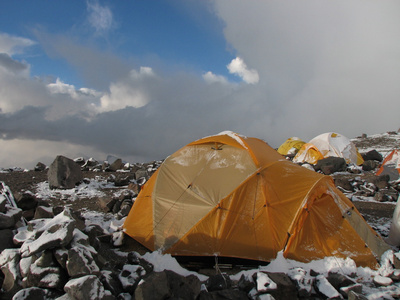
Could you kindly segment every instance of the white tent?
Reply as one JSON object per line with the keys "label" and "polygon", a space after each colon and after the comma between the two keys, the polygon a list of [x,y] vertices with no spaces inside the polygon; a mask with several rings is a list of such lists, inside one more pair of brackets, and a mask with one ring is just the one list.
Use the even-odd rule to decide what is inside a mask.
{"label": "white tent", "polygon": [[351,140],[344,136],[337,133],[329,132],[317,136],[308,142],[314,145],[320,152],[324,158],[333,156],[336,157],[341,157],[345,159],[347,163],[352,163],[357,165],[361,165],[363,163],[363,159],[354,144]]}

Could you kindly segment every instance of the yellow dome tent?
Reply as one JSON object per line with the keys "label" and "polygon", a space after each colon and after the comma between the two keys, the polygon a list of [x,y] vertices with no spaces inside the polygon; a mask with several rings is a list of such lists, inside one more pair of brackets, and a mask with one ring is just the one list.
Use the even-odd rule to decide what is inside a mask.
{"label": "yellow dome tent", "polygon": [[278,149],[278,153],[283,154],[281,155],[295,154],[298,152],[305,143],[304,141],[297,137],[290,137],[292,138],[288,138]]}
{"label": "yellow dome tent", "polygon": [[288,161],[262,140],[246,137],[230,132],[224,132],[218,135],[207,137],[193,142],[182,148],[167,158],[142,189],[124,223],[124,232],[152,251],[159,249],[166,253],[178,256],[211,256],[232,257],[266,261],[274,259],[280,250],[285,257],[305,262],[329,256],[350,257],[359,265],[364,266],[377,267],[377,260],[386,249],[383,241],[368,225],[351,202],[336,188],[331,177],[314,172]]}

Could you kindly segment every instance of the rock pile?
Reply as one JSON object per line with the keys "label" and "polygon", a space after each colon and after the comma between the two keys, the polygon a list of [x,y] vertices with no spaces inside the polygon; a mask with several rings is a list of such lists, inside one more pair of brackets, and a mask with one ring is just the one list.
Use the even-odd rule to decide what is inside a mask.
{"label": "rock pile", "polygon": [[[30,299],[88,299],[196,299],[200,300],[217,299],[312,299],[367,299],[362,295],[365,284],[358,278],[334,272],[323,274],[297,267],[285,273],[256,270],[244,272],[238,280],[224,273],[218,273],[207,277],[194,275],[184,276],[170,270],[155,271],[155,266],[141,256],[134,252],[122,254],[109,247],[114,235],[119,235],[118,231],[111,234],[97,225],[87,224],[84,219],[69,209],[65,209],[51,218],[40,218],[31,220],[24,226],[18,227],[13,238],[15,247],[3,250],[0,256],[0,266],[2,274],[2,297],[15,300]],[[373,280],[369,285],[380,286],[391,285],[400,280],[400,263],[393,253],[387,255],[386,263],[392,265]],[[400,290],[393,289],[392,296],[400,296]]]}

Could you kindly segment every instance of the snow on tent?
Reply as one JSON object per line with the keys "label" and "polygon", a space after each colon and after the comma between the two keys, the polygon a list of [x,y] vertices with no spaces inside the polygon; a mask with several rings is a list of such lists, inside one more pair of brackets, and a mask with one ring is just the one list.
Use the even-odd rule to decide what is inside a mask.
{"label": "snow on tent", "polygon": [[[317,158],[322,155],[322,158],[331,157],[341,157],[345,159],[348,164],[350,163],[358,165],[361,165],[364,161],[353,142],[346,137],[337,133],[329,132],[317,136],[311,140],[301,148],[297,154],[294,158],[293,161],[297,163],[302,163],[307,162],[311,164],[315,164],[321,158]],[[308,153],[310,151],[313,153]]]}
{"label": "snow on tent", "polygon": [[279,147],[277,151],[281,154],[283,155],[296,154],[301,148],[305,142],[300,139],[301,138],[296,137],[293,137],[289,138]]}
{"label": "snow on tent", "polygon": [[400,151],[397,149],[395,149],[389,153],[383,161],[380,168],[378,170],[376,174],[377,175],[383,175],[388,174],[390,178],[390,180],[395,180],[399,179],[400,175]]}
{"label": "snow on tent", "polygon": [[249,138],[230,132],[224,132],[217,135],[208,137],[192,142],[168,157],[142,188],[124,224],[124,232],[152,251],[158,250],[177,256],[213,256],[242,258],[263,261],[272,261],[281,250],[286,258],[306,262],[328,256],[350,257],[361,266],[377,267],[377,260],[388,247],[365,221],[351,202],[335,187],[332,178],[306,169],[287,160],[265,142],[256,138]]}

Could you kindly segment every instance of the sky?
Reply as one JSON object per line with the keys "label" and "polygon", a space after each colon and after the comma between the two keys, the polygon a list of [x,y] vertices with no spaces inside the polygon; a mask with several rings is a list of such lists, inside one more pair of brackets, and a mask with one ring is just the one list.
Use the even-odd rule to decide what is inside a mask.
{"label": "sky", "polygon": [[247,136],[261,138],[276,149],[288,138],[295,136],[307,141],[324,132],[337,132],[350,138],[366,133],[370,135],[399,129],[400,93],[400,2],[396,0],[305,0],[267,1],[215,0],[133,0],[115,1],[91,0],[83,1],[18,0],[0,2],[0,168],[17,167],[33,168],[39,161],[49,165],[58,154],[71,158],[92,157],[101,161],[112,155],[130,162],[145,162],[162,159],[194,140],[228,130]]}

